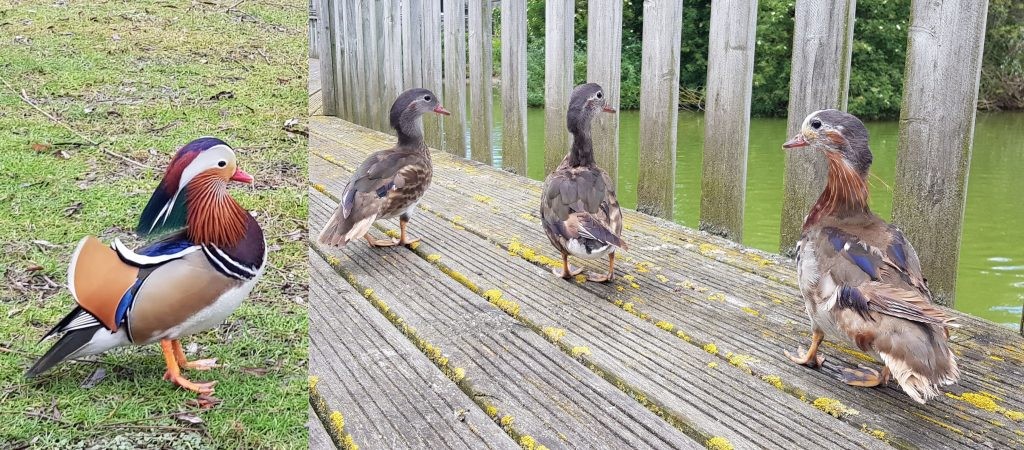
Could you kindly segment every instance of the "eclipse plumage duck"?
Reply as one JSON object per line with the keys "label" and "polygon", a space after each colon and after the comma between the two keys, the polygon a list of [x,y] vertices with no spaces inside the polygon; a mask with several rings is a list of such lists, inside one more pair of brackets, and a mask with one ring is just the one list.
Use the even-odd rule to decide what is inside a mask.
{"label": "eclipse plumage duck", "polygon": [[576,87],[571,94],[567,115],[567,128],[574,138],[569,152],[556,169],[546,178],[541,199],[540,213],[544,230],[551,243],[562,254],[562,269],[553,268],[552,272],[557,276],[568,279],[581,273],[583,269],[572,267],[567,260],[569,255],[593,260],[608,255],[609,265],[607,274],[591,273],[586,277],[591,281],[604,282],[614,278],[615,251],[619,248],[627,249],[627,244],[621,239],[622,225],[622,215],[615,193],[614,186],[607,172],[598,167],[594,159],[591,133],[592,121],[599,112],[616,113],[615,109],[607,104],[602,88],[598,84],[588,83]]}
{"label": "eclipse plumage duck", "polygon": [[812,341],[808,352],[800,348],[797,355],[787,354],[795,363],[819,367],[825,359],[816,353],[825,335],[838,338],[874,356],[885,364],[881,372],[865,367],[860,369],[844,368],[842,377],[848,384],[867,387],[885,385],[892,376],[913,400],[923,403],[939,394],[940,387],[958,382],[959,371],[954,355],[948,344],[948,328],[957,326],[952,317],[933,305],[917,254],[902,232],[869,211],[866,179],[872,160],[866,127],[856,116],[836,110],[821,110],[806,116],[799,133],[782,146],[788,149],[807,146],[822,153],[828,162],[829,169],[826,187],[804,221],[802,237],[797,246],[798,281],[812,325]]}
{"label": "eclipse plumage duck", "polygon": [[[391,127],[395,129],[398,140],[397,145],[389,149],[378,151],[368,156],[357,169],[343,191],[339,206],[319,235],[319,242],[340,247],[363,236],[372,247],[381,247],[412,244],[420,239],[408,239],[406,227],[417,203],[429,187],[432,176],[432,165],[429,148],[424,144],[422,117],[425,113],[449,114],[430,90],[415,87],[400,94],[390,109],[389,120]],[[400,237],[396,239],[376,239],[367,232],[376,220],[393,218],[397,216],[400,220]]]}
{"label": "eclipse plumage duck", "polygon": [[167,368],[164,378],[183,388],[202,394],[212,394],[214,383],[193,382],[181,375],[181,369],[206,370],[216,366],[216,359],[187,361],[179,339],[217,326],[238,307],[260,278],[265,268],[266,250],[263,233],[258,223],[227,192],[229,181],[251,183],[254,178],[238,167],[233,149],[220,139],[208,137],[193,140],[177,152],[144,210],[138,224],[137,233],[156,240],[135,252],[116,239],[108,247],[91,235],[82,239],[73,253],[68,271],[68,287],[78,305],[43,337],[64,334],[25,374],[29,377],[36,376],[64,360],[101,353],[114,347],[160,343]]}

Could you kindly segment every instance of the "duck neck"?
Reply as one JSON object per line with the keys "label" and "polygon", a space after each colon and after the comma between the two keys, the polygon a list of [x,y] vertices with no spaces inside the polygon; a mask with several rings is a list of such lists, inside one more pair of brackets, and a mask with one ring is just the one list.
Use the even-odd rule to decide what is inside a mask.
{"label": "duck neck", "polygon": [[569,163],[571,167],[590,166],[596,165],[593,154],[593,146],[589,121],[581,127],[576,133],[573,133],[573,143],[568,158]]}
{"label": "duck neck", "polygon": [[870,212],[868,202],[869,194],[865,178],[868,173],[860,173],[849,164],[838,153],[827,153],[829,169],[826,187],[812,208],[803,226],[805,230],[827,216],[843,217]]}
{"label": "duck neck", "polygon": [[226,181],[214,174],[199,174],[187,186],[187,213],[186,222],[188,239],[196,244],[212,244],[222,248],[233,248],[245,237],[247,221],[250,217],[247,211],[243,208],[228,194]]}
{"label": "duck neck", "polygon": [[422,115],[415,111],[406,109],[394,125],[397,134],[399,147],[423,147],[423,128]]}

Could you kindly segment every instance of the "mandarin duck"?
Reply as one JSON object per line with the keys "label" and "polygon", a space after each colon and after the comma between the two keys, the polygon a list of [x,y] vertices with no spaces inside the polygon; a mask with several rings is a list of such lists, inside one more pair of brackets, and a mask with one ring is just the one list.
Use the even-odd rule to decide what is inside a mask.
{"label": "mandarin duck", "polygon": [[589,259],[596,259],[607,255],[609,259],[608,273],[604,274],[589,273],[586,279],[596,282],[610,281],[614,276],[615,251],[619,248],[627,249],[627,245],[621,238],[623,219],[612,182],[607,172],[598,167],[594,159],[591,132],[592,122],[598,112],[615,113],[616,109],[606,104],[601,86],[593,82],[575,87],[571,94],[567,115],[567,127],[573,138],[571,149],[556,169],[545,180],[541,198],[540,213],[545,233],[554,247],[562,254],[562,267],[551,269],[555,275],[567,279],[581,273],[583,269],[572,267],[567,260],[569,255]]}
{"label": "mandarin duck", "polygon": [[91,235],[82,239],[73,253],[68,271],[68,288],[78,305],[42,338],[64,334],[26,373],[27,378],[36,376],[62,361],[103,352],[114,347],[160,343],[167,368],[164,378],[183,388],[202,394],[212,394],[214,382],[193,382],[181,375],[181,369],[207,370],[216,366],[216,359],[190,361],[186,359],[179,339],[217,326],[238,307],[260,278],[265,268],[266,248],[263,233],[258,223],[227,192],[228,181],[251,183],[253,178],[238,167],[233,149],[218,138],[206,137],[191,141],[177,152],[141,215],[137,229],[139,236],[154,236],[157,240],[138,250],[130,250],[118,238],[108,247]]}
{"label": "mandarin duck", "polygon": [[782,146],[789,149],[807,146],[822,153],[829,164],[827,185],[805,220],[797,250],[798,282],[812,326],[812,340],[809,350],[799,349],[797,355],[786,354],[793,362],[818,368],[825,359],[816,353],[824,337],[837,338],[870,354],[883,363],[882,373],[867,367],[842,369],[842,379],[850,385],[868,387],[884,385],[893,377],[912,399],[922,404],[939,394],[939,388],[957,382],[960,374],[954,355],[948,344],[948,328],[958,326],[950,316],[934,305],[915,250],[900,230],[869,211],[866,179],[872,160],[866,127],[857,117],[836,109],[812,112],[802,123],[801,131]]}
{"label": "mandarin duck", "polygon": [[[416,205],[429,187],[432,176],[432,165],[430,151],[423,141],[422,115],[429,112],[445,115],[449,114],[430,90],[415,87],[400,94],[391,107],[389,115],[390,126],[396,130],[398,142],[395,147],[373,153],[363,161],[345,187],[338,207],[319,235],[319,243],[340,247],[363,236],[372,247],[383,247],[412,244],[420,239],[408,239],[406,228]],[[396,239],[375,239],[367,232],[377,219],[388,219],[396,216],[400,219],[400,237]]]}

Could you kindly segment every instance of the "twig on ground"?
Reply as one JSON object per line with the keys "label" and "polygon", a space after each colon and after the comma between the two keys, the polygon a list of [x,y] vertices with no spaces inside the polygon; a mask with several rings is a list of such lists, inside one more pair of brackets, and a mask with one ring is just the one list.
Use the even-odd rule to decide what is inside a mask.
{"label": "twig on ground", "polygon": [[100,148],[100,150],[109,155],[117,158],[123,161],[141,168],[148,169],[155,169],[152,167],[131,159],[104,147],[94,140],[81,133],[43,109],[33,102],[24,89],[19,91],[10,84],[6,79],[0,78],[0,81],[9,89],[14,92],[19,93],[20,98],[34,109],[44,115],[52,121],[60,125],[69,131],[91,144]]}
{"label": "twig on ground", "polygon": [[224,10],[224,12],[228,12],[234,9],[244,2],[246,0],[240,0],[235,3]]}

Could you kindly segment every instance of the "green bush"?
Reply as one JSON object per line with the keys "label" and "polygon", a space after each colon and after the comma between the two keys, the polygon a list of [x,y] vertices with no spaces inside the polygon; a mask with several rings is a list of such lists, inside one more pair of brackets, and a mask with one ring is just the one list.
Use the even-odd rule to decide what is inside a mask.
{"label": "green bush", "polygon": [[1024,2],[1017,0],[990,0],[986,33],[986,45],[984,53],[979,100],[979,108],[990,110],[1013,109],[1024,109]]}

